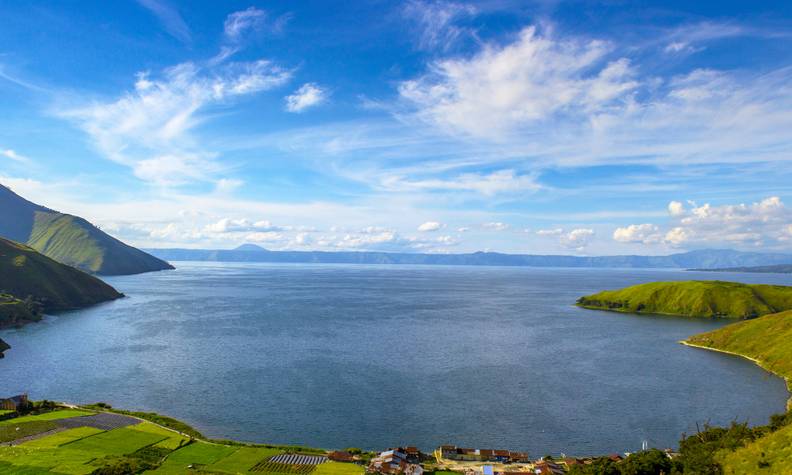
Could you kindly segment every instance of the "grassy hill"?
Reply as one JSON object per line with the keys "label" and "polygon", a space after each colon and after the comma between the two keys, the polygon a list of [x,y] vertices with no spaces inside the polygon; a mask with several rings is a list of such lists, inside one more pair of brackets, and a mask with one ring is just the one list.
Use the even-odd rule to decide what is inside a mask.
{"label": "grassy hill", "polygon": [[88,272],[105,275],[125,275],[173,268],[170,264],[124,243],[105,233],[82,218],[57,212],[28,201],[0,184],[0,208],[3,212],[0,216],[0,236],[15,241],[25,243],[47,256],[65,264],[73,266]]}
{"label": "grassy hill", "polygon": [[683,282],[661,282],[642,284],[619,290],[604,291],[593,295],[582,297],[577,301],[578,305],[585,308],[632,313],[662,314],[696,317],[751,318],[792,309],[792,287],[769,285],[755,285],[718,281],[685,281]]}
{"label": "grassy hill", "polygon": [[766,369],[784,377],[792,382],[792,310],[779,313],[771,314],[755,319],[735,323],[711,332],[700,334],[689,338],[685,343],[693,345],[742,355],[753,359]]}
{"label": "grassy hill", "polygon": [[121,297],[120,293],[99,279],[74,268],[57,262],[39,253],[30,247],[0,238],[0,326],[17,325],[33,320],[39,319],[42,311],[56,311],[80,308]]}

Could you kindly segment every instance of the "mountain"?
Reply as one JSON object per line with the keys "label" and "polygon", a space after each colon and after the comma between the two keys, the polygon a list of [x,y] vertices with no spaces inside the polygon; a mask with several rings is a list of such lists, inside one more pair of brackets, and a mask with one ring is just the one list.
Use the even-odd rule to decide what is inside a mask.
{"label": "mountain", "polygon": [[637,285],[618,290],[606,291],[580,298],[576,304],[584,308],[632,313],[660,314],[699,317],[751,318],[792,309],[792,287],[771,285],[755,285],[718,281],[688,281],[686,282],[657,282]]}
{"label": "mountain", "polygon": [[173,261],[277,262],[294,263],[342,263],[365,264],[458,265],[553,267],[643,268],[705,268],[778,264],[792,261],[792,255],[734,251],[730,250],[701,250],[665,256],[637,256],[633,255],[617,256],[586,257],[557,255],[528,255],[481,252],[465,254],[429,254],[407,253],[368,252],[279,251],[270,251],[255,245],[246,244],[232,250],[159,249],[147,249],[150,253],[162,259]]}
{"label": "mountain", "polygon": [[82,218],[58,212],[33,203],[17,195],[5,186],[0,185],[0,208],[3,212],[0,216],[0,236],[18,242],[25,243],[45,255],[62,263],[73,266],[88,272],[105,275],[126,275],[174,268],[170,264],[126,244],[102,231]]}
{"label": "mountain", "polygon": [[236,251],[259,252],[267,252],[267,249],[266,249],[258,245],[246,243],[248,244],[243,244],[239,246],[234,249]]}
{"label": "mountain", "polygon": [[726,268],[704,269],[696,269],[694,270],[717,272],[733,272],[756,273],[792,273],[792,264],[780,264],[778,265],[773,265],[746,267],[732,267]]}
{"label": "mountain", "polygon": [[0,238],[0,326],[18,325],[31,321],[39,320],[42,312],[67,310],[81,308],[122,297],[117,291],[97,278],[72,267],[57,262],[24,245]]}

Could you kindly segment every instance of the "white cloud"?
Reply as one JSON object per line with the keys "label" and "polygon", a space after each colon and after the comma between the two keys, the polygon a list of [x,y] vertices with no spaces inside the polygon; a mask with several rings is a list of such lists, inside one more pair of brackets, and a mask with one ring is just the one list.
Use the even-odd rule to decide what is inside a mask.
{"label": "white cloud", "polygon": [[413,20],[417,27],[417,45],[420,49],[431,50],[437,49],[444,50],[448,49],[465,34],[473,34],[472,30],[456,25],[457,21],[477,14],[477,10],[473,5],[443,1],[430,1],[410,0],[405,5],[403,11],[406,17]]}
{"label": "white cloud", "polygon": [[654,244],[662,241],[663,237],[658,226],[646,223],[648,224],[631,225],[624,227],[617,228],[613,234],[613,239],[618,242],[629,243],[635,243]]}
{"label": "white cloud", "polygon": [[676,201],[671,201],[668,206],[668,211],[671,216],[680,216],[685,213],[685,209],[683,203]]}
{"label": "white cloud", "polygon": [[225,104],[235,99],[282,85],[290,79],[292,73],[264,59],[251,62],[233,63],[204,67],[188,62],[166,69],[159,78],[153,78],[147,73],[140,73],[135,84],[135,89],[110,102],[96,102],[59,112],[60,116],[76,122],[91,138],[96,148],[109,159],[131,167],[139,179],[163,185],[177,185],[193,181],[214,181],[214,176],[222,170],[214,159],[216,154],[207,149],[190,131],[204,119],[202,112],[214,105]]}
{"label": "white cloud", "polygon": [[692,246],[763,246],[771,248],[783,246],[788,239],[792,217],[792,210],[786,207],[779,197],[769,197],[761,201],[750,204],[724,205],[716,206],[706,204],[685,209],[680,202],[672,202],[669,206],[671,220],[666,232],[658,226],[649,224],[635,225],[616,229],[613,238],[621,242],[641,242],[645,244],[664,243],[675,247]]}
{"label": "white cloud", "polygon": [[256,232],[246,235],[245,240],[251,242],[279,242],[284,240],[283,234],[276,232],[268,231],[270,232]]}
{"label": "white cloud", "polygon": [[0,150],[0,155],[4,156],[12,160],[19,162],[30,162],[29,158],[18,153],[12,149],[6,149],[4,150]]}
{"label": "white cloud", "polygon": [[398,191],[466,191],[478,193],[485,196],[493,196],[497,194],[519,192],[524,191],[531,192],[539,190],[541,186],[533,175],[519,175],[513,170],[500,170],[489,174],[465,173],[447,178],[435,178],[413,179],[398,175],[389,175],[382,178],[380,183],[385,190]]}
{"label": "white cloud", "polygon": [[535,232],[538,236],[555,238],[559,245],[566,249],[572,249],[581,252],[590,244],[595,235],[595,230],[587,228],[576,228],[568,232],[562,228],[553,228],[549,229],[541,229]]}
{"label": "white cloud", "polygon": [[401,83],[399,89],[401,97],[416,107],[419,117],[434,124],[475,136],[498,136],[519,126],[549,119],[555,115],[562,115],[573,120],[624,106],[629,100],[630,94],[639,84],[632,79],[633,73],[628,61],[622,58],[608,63],[605,57],[611,49],[610,45],[601,41],[558,40],[547,34],[539,34],[534,26],[523,30],[516,41],[505,46],[486,44],[478,54],[468,59],[445,59],[431,64],[430,73],[419,78]]}
{"label": "white cloud", "polygon": [[496,231],[502,231],[506,230],[510,228],[510,225],[502,222],[487,222],[482,224],[482,228],[489,230]]}
{"label": "white cloud", "polygon": [[560,244],[565,247],[579,251],[583,251],[593,238],[595,234],[594,229],[582,228],[574,229],[568,233],[560,235]]}
{"label": "white cloud", "polygon": [[238,11],[228,15],[224,24],[224,30],[226,37],[234,41],[239,40],[246,30],[259,28],[263,23],[267,15],[265,11],[250,6],[247,10]]}
{"label": "white cloud", "polygon": [[286,109],[290,112],[298,113],[303,111],[308,108],[321,104],[326,100],[327,94],[326,90],[313,83],[306,83],[291,95],[286,96]]}
{"label": "white cloud", "polygon": [[191,40],[191,31],[177,10],[173,7],[163,0],[138,0],[138,3],[153,13],[158,19],[169,34],[184,43],[189,43]]}
{"label": "white cloud", "polygon": [[204,227],[207,232],[218,233],[251,232],[249,231],[266,232],[274,232],[284,230],[285,228],[273,225],[270,221],[264,220],[254,222],[246,219],[233,219],[225,218]]}
{"label": "white cloud", "polygon": [[215,191],[218,193],[229,193],[234,191],[244,185],[244,181],[236,179],[230,179],[225,178],[218,180],[215,184]]}
{"label": "white cloud", "polygon": [[437,231],[445,227],[442,223],[434,221],[427,221],[418,226],[417,230],[420,232],[432,232]]}

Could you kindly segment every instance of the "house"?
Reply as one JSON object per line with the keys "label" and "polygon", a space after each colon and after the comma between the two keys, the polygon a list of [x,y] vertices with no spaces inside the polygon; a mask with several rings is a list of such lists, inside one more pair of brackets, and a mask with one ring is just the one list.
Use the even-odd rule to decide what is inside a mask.
{"label": "house", "polygon": [[561,466],[552,461],[546,460],[541,460],[536,462],[534,466],[534,470],[535,474],[540,475],[562,475],[566,472]]}
{"label": "house", "polygon": [[28,398],[27,394],[23,394],[4,399],[0,399],[0,410],[16,411],[28,405]]}
{"label": "house", "polygon": [[373,473],[401,475],[423,475],[423,469],[418,463],[411,463],[408,459],[408,455],[402,447],[397,449],[393,449],[380,453],[379,456],[372,459],[368,468],[368,472]]}
{"label": "house", "polygon": [[354,462],[355,459],[353,455],[348,452],[344,451],[335,451],[328,454],[328,459],[332,461],[349,463]]}
{"label": "house", "polygon": [[450,460],[462,461],[485,462],[508,463],[529,463],[530,461],[527,453],[521,452],[514,452],[506,450],[481,449],[461,448],[450,445],[444,445],[440,447],[440,451],[442,458]]}

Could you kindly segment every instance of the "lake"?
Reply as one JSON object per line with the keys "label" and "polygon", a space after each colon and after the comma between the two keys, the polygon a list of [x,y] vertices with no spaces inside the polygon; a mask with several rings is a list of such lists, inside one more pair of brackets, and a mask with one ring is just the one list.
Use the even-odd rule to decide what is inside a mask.
{"label": "lake", "polygon": [[706,421],[723,425],[734,419],[764,424],[770,414],[783,411],[787,393],[784,383],[745,359],[682,346],[677,341],[729,322],[620,314],[577,309],[573,302],[581,295],[648,281],[706,279],[792,284],[792,275],[718,274],[662,270],[638,270],[338,265],[296,265],[176,262],[178,270],[105,279],[128,297],[85,310],[61,314],[17,330],[3,330],[0,335],[14,347],[0,363],[0,395],[26,391],[32,396],[81,403],[104,401],[122,408],[161,412],[182,419],[212,437],[333,448],[356,446],[375,450],[406,443],[429,450],[441,444],[527,450],[531,456],[563,453],[579,455],[638,450],[644,440],[656,447],[676,447],[680,434]]}

